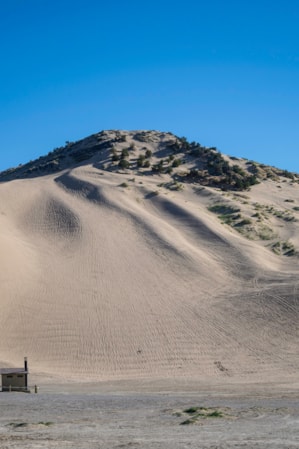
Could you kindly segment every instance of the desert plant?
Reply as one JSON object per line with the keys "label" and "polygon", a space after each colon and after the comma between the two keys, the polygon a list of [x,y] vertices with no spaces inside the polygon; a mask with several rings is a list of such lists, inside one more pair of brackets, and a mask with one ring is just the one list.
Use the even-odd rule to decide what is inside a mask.
{"label": "desert plant", "polygon": [[127,169],[131,166],[130,165],[129,161],[125,159],[122,159],[118,162],[120,163],[118,164],[120,168]]}
{"label": "desert plant", "polygon": [[122,151],[121,155],[121,159],[125,159],[125,158],[129,157],[129,152],[128,148],[124,148]]}
{"label": "desert plant", "polygon": [[249,218],[245,218],[243,219],[239,222],[235,224],[235,227],[241,227],[243,226],[252,224],[252,222]]}
{"label": "desert plant", "polygon": [[137,160],[137,166],[139,167],[143,167],[144,165],[145,160],[145,156],[144,155],[140,155]]}
{"label": "desert plant", "polygon": [[167,167],[165,171],[165,173],[170,174],[173,172],[173,168],[171,167]]}
{"label": "desert plant", "polygon": [[177,167],[182,164],[182,163],[181,159],[177,158],[178,159],[174,159],[172,163],[172,167],[175,167],[173,168]]}
{"label": "desert plant", "polygon": [[152,166],[152,170],[159,173],[162,173],[164,169],[163,164],[164,164],[164,160],[162,158],[158,163]]}
{"label": "desert plant", "polygon": [[240,211],[240,208],[235,206],[221,203],[222,204],[216,204],[208,208],[210,211],[219,214],[224,215],[236,213]]}
{"label": "desert plant", "polygon": [[152,151],[149,149],[147,149],[145,153],[145,157],[147,158],[151,158],[152,156]]}

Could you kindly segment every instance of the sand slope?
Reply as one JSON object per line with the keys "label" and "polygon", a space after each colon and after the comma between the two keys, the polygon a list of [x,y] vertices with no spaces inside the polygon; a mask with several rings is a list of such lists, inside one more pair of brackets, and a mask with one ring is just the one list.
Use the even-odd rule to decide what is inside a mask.
{"label": "sand slope", "polygon": [[[240,202],[236,196],[213,188],[196,189],[191,184],[176,192],[161,186],[161,180],[167,183],[167,175],[143,176],[137,173],[108,171],[101,168],[93,161],[54,174],[28,179],[21,179],[0,184],[0,276],[1,280],[0,349],[1,366],[21,366],[23,356],[28,355],[32,372],[64,381],[68,379],[86,381],[117,379],[152,378],[204,379],[217,378],[221,381],[257,381],[295,379],[299,368],[298,347],[298,258],[274,254],[263,241],[249,240],[222,222],[207,207],[222,200]],[[242,206],[245,210],[255,203],[286,207],[285,199],[298,200],[298,185],[281,181],[279,190],[275,181],[268,181],[251,188]],[[298,242],[298,224],[294,221],[277,222],[277,216],[269,216],[273,229],[279,231],[284,241]]]}

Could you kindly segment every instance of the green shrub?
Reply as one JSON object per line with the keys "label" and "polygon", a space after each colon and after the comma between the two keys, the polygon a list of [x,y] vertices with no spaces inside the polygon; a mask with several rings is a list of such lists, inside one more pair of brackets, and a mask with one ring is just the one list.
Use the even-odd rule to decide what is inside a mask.
{"label": "green shrub", "polygon": [[129,157],[129,153],[128,148],[124,148],[126,149],[123,149],[121,155],[121,159],[125,159],[125,158]]}
{"label": "green shrub", "polygon": [[156,172],[161,173],[164,171],[164,167],[163,166],[164,162],[162,158],[158,163],[152,166],[152,170]]}
{"label": "green shrub", "polygon": [[144,155],[140,155],[137,160],[137,166],[139,167],[143,167],[144,165],[145,160],[145,156]]}
{"label": "green shrub", "polygon": [[119,164],[118,164],[120,168],[127,169],[130,167],[130,163],[129,161],[125,159],[121,159],[119,162]]}
{"label": "green shrub", "polygon": [[172,167],[175,167],[173,168],[177,167],[182,164],[182,163],[181,159],[177,158],[178,159],[174,159],[172,165]]}
{"label": "green shrub", "polygon": [[252,221],[250,219],[246,218],[245,218],[239,222],[234,225],[237,227],[241,227],[243,226],[252,224]]}
{"label": "green shrub", "polygon": [[198,412],[199,408],[200,407],[191,407],[189,408],[184,410],[184,413],[190,414],[194,414]]}
{"label": "green shrub", "polygon": [[215,213],[224,215],[236,213],[240,211],[240,208],[226,204],[216,204],[212,206],[211,206],[208,208],[210,211]]}
{"label": "green shrub", "polygon": [[145,157],[147,158],[151,158],[152,156],[152,151],[148,149],[147,149],[145,153]]}

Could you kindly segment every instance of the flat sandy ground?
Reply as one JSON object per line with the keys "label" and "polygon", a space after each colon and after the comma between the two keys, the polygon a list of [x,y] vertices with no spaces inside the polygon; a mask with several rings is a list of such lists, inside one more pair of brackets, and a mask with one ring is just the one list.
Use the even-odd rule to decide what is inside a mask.
{"label": "flat sandy ground", "polygon": [[[0,448],[5,449],[76,448],[80,449],[129,448],[155,448],[172,449],[195,448],[199,449],[260,448],[299,448],[299,394],[286,390],[278,392],[270,388],[261,388],[255,392],[240,388],[234,392],[233,388],[210,391],[206,389],[193,391],[136,392],[132,391],[112,392],[107,388],[93,385],[77,386],[66,386],[41,388],[38,394],[0,393],[1,414],[0,419]],[[192,420],[192,414],[183,411],[193,407],[200,407],[195,423],[182,425],[184,421]]]}

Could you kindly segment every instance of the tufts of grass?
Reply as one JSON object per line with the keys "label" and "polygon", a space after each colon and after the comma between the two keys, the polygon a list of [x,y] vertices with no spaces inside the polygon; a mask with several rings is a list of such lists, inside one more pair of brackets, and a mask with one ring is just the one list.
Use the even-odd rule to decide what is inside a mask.
{"label": "tufts of grass", "polygon": [[27,427],[28,425],[28,423],[24,422],[12,422],[7,425],[10,426],[14,428],[18,428]]}
{"label": "tufts of grass", "polygon": [[294,244],[288,240],[289,241],[278,241],[274,242],[271,246],[271,250],[276,254],[278,255],[282,255],[290,257],[296,255],[296,250]]}
{"label": "tufts of grass", "polygon": [[201,407],[191,407],[189,408],[184,410],[183,413],[188,414],[189,418],[180,423],[180,425],[186,425],[193,424],[200,420],[201,419],[216,418],[220,418],[224,417],[224,415],[222,411],[217,409]]}
{"label": "tufts of grass", "polygon": [[[25,422],[12,422],[7,425],[15,429],[28,427],[29,423]],[[54,424],[53,422],[49,421],[41,421],[37,423],[32,423],[35,425],[42,425],[48,427]]]}
{"label": "tufts of grass", "polygon": [[241,227],[252,224],[252,221],[248,218],[244,218],[240,221],[238,222],[233,226],[237,227]]}
{"label": "tufts of grass", "polygon": [[180,423],[180,425],[187,425],[196,423],[196,419],[192,418],[190,418]]}
{"label": "tufts of grass", "polygon": [[189,408],[184,410],[184,413],[190,414],[194,414],[198,412],[200,410],[206,410],[205,408],[201,407],[191,407]]}
{"label": "tufts of grass", "polygon": [[216,410],[212,412],[207,414],[206,416],[209,418],[209,417],[214,418],[219,418],[224,416],[222,412],[218,410]]}
{"label": "tufts of grass", "polygon": [[260,226],[257,230],[257,236],[262,240],[270,240],[274,238],[275,238],[276,234],[274,233],[273,229],[266,225],[262,225],[264,226]]}
{"label": "tufts of grass", "polygon": [[236,213],[240,211],[240,207],[239,209],[238,207],[226,204],[216,204],[214,205],[209,207],[208,209],[212,212],[222,215],[228,215]]}
{"label": "tufts of grass", "polygon": [[289,256],[291,256],[295,255],[295,248],[293,244],[293,243],[288,240],[289,241],[286,241],[282,242],[281,247],[284,255]]}

